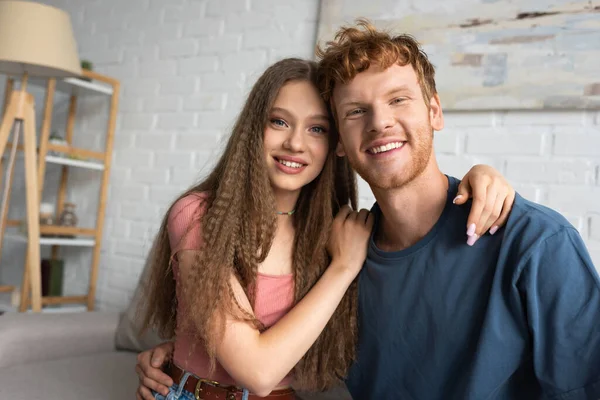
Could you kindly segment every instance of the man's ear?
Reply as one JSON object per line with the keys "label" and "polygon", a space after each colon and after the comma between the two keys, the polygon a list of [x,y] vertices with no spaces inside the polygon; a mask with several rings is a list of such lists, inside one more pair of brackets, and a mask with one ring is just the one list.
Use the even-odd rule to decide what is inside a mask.
{"label": "man's ear", "polygon": [[344,157],[346,154],[342,143],[341,140],[339,140],[336,147],[336,155],[340,157]]}
{"label": "man's ear", "polygon": [[431,127],[436,131],[442,130],[444,126],[444,121],[442,109],[440,99],[438,93],[434,94],[430,100],[429,114]]}

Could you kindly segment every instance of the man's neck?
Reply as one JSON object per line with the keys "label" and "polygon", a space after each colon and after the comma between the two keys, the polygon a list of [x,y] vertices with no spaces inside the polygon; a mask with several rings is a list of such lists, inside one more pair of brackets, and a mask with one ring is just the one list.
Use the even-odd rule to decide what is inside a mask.
{"label": "man's neck", "polygon": [[381,217],[375,237],[377,246],[385,251],[398,251],[412,246],[425,236],[433,227],[440,217],[444,209],[447,199],[448,179],[439,169],[436,162],[432,162],[421,174],[412,181],[400,188],[388,190],[372,188],[374,194],[381,211]]}

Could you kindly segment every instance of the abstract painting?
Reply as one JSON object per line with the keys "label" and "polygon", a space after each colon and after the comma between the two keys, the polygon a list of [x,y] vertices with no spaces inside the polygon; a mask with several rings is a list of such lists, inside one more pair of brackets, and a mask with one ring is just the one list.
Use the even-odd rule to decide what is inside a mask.
{"label": "abstract painting", "polygon": [[444,108],[454,110],[551,109],[600,109],[600,1],[533,0],[372,0],[367,2],[350,0],[322,0],[318,36],[320,45],[332,38],[339,26],[352,24],[357,17],[366,17],[378,27],[397,33],[410,33],[420,42],[436,69],[436,83]]}

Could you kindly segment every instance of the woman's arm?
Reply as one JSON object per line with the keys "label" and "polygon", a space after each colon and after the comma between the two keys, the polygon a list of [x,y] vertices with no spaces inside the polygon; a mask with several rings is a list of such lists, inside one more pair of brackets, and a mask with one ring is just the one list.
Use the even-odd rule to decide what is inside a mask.
{"label": "woman's arm", "polygon": [[[319,280],[311,290],[296,306],[274,325],[262,333],[250,324],[239,320],[232,316],[227,316],[223,340],[217,345],[217,360],[238,384],[261,396],[267,396],[276,386],[293,368],[316,340],[333,314],[344,294],[361,269],[366,257],[367,244],[373,224],[373,216],[366,210],[352,212],[349,207],[344,207],[336,217],[333,223],[328,249],[332,257],[332,262]],[[247,312],[253,312],[248,299],[238,280],[232,276],[231,283],[238,302]],[[185,265],[193,265],[194,256],[193,251],[185,251],[178,254],[180,269],[180,273],[185,274]]]}

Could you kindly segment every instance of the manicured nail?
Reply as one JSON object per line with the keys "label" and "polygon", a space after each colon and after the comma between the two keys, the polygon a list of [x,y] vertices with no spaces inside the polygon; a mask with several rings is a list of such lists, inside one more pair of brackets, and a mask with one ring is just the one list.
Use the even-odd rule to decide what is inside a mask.
{"label": "manicured nail", "polygon": [[472,236],[475,235],[476,227],[475,223],[471,223],[468,227],[467,234],[468,236]]}
{"label": "manicured nail", "polygon": [[493,226],[489,231],[490,235],[494,235],[497,231],[500,228],[497,226]]}
{"label": "manicured nail", "polygon": [[480,237],[476,234],[473,235],[468,237],[467,242],[467,243],[469,246],[473,246],[478,239]]}
{"label": "manicured nail", "polygon": [[457,201],[463,197],[462,195],[457,195],[453,200],[454,205],[456,202]]}

